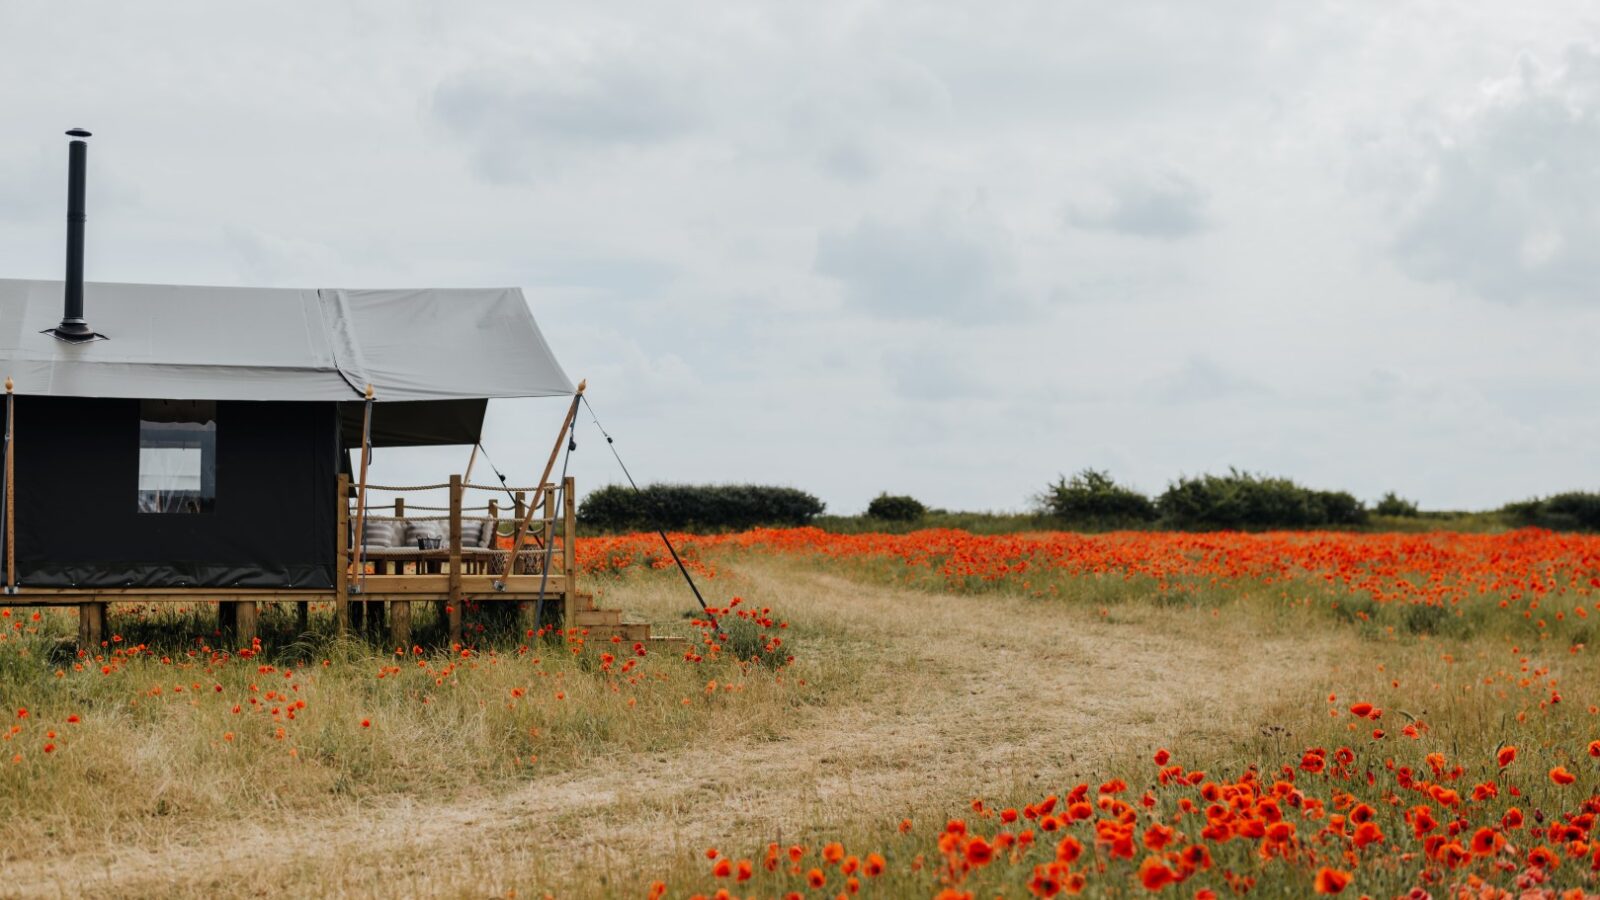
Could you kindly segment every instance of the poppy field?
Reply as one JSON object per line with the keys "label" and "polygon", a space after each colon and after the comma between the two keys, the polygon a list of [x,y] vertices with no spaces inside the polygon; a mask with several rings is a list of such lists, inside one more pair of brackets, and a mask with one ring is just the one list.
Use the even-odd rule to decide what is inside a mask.
{"label": "poppy field", "polygon": [[[95,654],[71,648],[71,616],[0,609],[0,701],[7,714],[0,764],[8,890],[25,896],[88,893],[239,896],[270,888],[308,895],[667,897],[1556,897],[1600,895],[1600,671],[1589,645],[1600,610],[1600,539],[1530,530],[1500,534],[1215,533],[833,535],[814,529],[672,536],[714,608],[700,612],[655,534],[581,539],[577,560],[604,599],[687,639],[672,651],[587,641],[581,633],[513,634],[483,629],[466,646],[389,648],[329,639],[231,648],[202,611],[113,610],[111,640]],[[230,842],[243,839],[257,852],[215,865]]]}
{"label": "poppy field", "polygon": [[[1168,606],[1199,605],[1218,615],[1263,603],[1362,633],[1368,643],[1397,645],[1401,671],[1428,655],[1438,656],[1428,679],[1361,679],[1356,694],[1331,681],[1329,694],[1307,704],[1318,723],[1272,757],[1233,761],[1215,747],[1198,748],[1199,765],[1157,748],[1142,768],[1018,797],[974,797],[969,808],[932,821],[903,820],[876,839],[850,845],[831,841],[706,850],[706,874],[693,881],[705,896],[830,896],[880,892],[943,897],[1163,893],[1201,898],[1254,894],[1437,897],[1586,896],[1600,895],[1600,695],[1589,678],[1564,683],[1569,668],[1588,673],[1589,617],[1600,615],[1600,540],[1533,531],[1502,535],[1166,534],[979,536],[951,532],[842,536],[801,528],[685,540],[714,559],[717,549],[796,555],[846,564],[862,575],[956,592],[1011,591],[1049,602],[1128,603],[1135,595]],[[625,537],[587,557],[592,566],[625,567],[641,561]]]}

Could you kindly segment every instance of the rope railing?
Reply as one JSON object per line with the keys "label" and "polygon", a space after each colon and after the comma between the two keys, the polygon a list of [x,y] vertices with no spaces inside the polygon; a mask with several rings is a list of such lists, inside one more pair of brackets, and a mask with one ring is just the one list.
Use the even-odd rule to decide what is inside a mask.
{"label": "rope railing", "polygon": [[[407,504],[404,509],[409,510],[443,511],[448,512],[451,508],[447,506],[415,505]],[[462,512],[473,511],[486,511],[491,508],[487,505],[479,506],[461,506]],[[501,509],[501,507],[496,507],[496,509]]]}
{"label": "rope railing", "polygon": [[[365,518],[369,521],[383,520],[383,521],[412,523],[419,522],[450,521],[451,516],[406,516],[402,517],[369,515]],[[492,521],[499,522],[504,520],[497,516],[461,516],[462,521]]]}
{"label": "rope railing", "polygon": [[[368,484],[366,489],[394,492],[411,492],[449,489],[449,482],[442,483],[419,485],[388,485]],[[462,489],[493,491],[528,492],[540,490],[540,486],[512,486],[476,484],[463,482]],[[554,484],[544,486],[554,491]]]}
{"label": "rope railing", "polygon": [[[380,520],[392,522],[411,522],[440,521],[447,520],[450,516],[412,516],[408,514],[399,516],[388,513],[376,513],[368,511],[367,520]],[[521,520],[497,514],[495,515],[463,515],[461,519],[472,521],[494,521],[514,525]],[[560,521],[560,517],[535,517],[529,521],[536,523],[548,523]],[[408,510],[418,507],[408,507]],[[508,512],[502,509],[501,513]]]}

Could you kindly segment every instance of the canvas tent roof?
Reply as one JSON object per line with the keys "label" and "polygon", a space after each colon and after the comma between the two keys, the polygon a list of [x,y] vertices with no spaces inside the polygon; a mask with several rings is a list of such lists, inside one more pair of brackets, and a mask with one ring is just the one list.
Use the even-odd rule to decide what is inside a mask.
{"label": "canvas tent roof", "polygon": [[110,339],[73,345],[43,333],[61,319],[63,284],[58,281],[0,280],[0,377],[13,377],[18,394],[54,396],[229,400],[359,401],[366,384],[373,384],[378,404],[426,401],[461,401],[571,394],[573,386],[550,350],[518,289],[345,290],[214,287],[89,283],[84,286],[86,319]]}

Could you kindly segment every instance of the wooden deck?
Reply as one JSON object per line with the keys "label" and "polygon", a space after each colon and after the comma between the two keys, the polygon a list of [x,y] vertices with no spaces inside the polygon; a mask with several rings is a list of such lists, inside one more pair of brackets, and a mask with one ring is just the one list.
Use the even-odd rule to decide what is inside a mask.
{"label": "wooden deck", "polygon": [[[649,626],[622,622],[621,611],[595,608],[591,595],[577,590],[574,479],[512,492],[509,507],[500,506],[503,487],[465,484],[459,475],[440,485],[390,488],[398,498],[381,509],[359,509],[347,475],[338,478],[335,581],[333,589],[133,588],[50,588],[19,586],[0,599],[0,606],[76,606],[79,612],[80,647],[97,648],[105,638],[107,608],[110,603],[219,603],[219,624],[241,645],[249,645],[258,634],[260,603],[296,602],[300,631],[307,631],[311,603],[332,603],[338,632],[385,632],[390,646],[410,647],[415,603],[435,603],[453,644],[462,640],[464,604],[515,604],[520,625],[532,631],[549,612],[558,612],[562,627],[586,629],[594,639],[651,640]],[[460,547],[456,540],[439,550],[364,548],[351,540],[379,515],[409,522],[432,520],[447,523],[445,535],[460,535],[463,518],[491,519],[496,537],[492,548]],[[442,508],[413,503],[408,512],[405,497],[440,488],[448,491],[448,503]],[[492,492],[486,504],[476,507],[463,502],[469,491]],[[443,516],[407,515],[417,512],[444,512]],[[506,544],[520,539],[515,556]]]}

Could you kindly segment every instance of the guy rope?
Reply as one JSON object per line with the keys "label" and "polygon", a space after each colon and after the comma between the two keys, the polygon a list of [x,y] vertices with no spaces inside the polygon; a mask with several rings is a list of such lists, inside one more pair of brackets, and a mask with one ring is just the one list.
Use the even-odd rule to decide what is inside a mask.
{"label": "guy rope", "polygon": [[578,385],[572,401],[539,481],[539,485],[527,506],[523,517],[516,530],[505,569],[506,574],[512,574],[524,539],[540,500],[563,445],[570,442],[569,434],[573,428],[577,410],[586,389],[586,380],[582,380]]}
{"label": "guy rope", "polygon": [[[714,630],[720,630],[719,623],[707,604],[683,561],[663,528],[658,525],[657,532],[711,624]],[[588,408],[593,422],[605,439],[614,457],[635,494],[643,495],[628,469],[621,459],[611,435],[604,429],[587,398],[582,396],[580,391],[580,397]]]}

